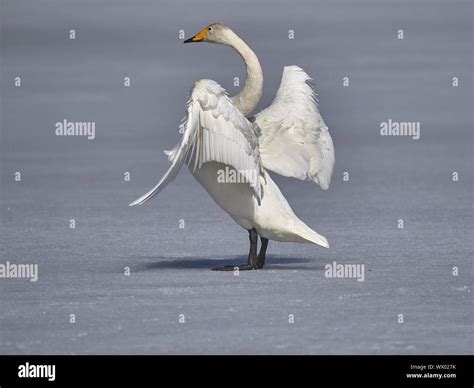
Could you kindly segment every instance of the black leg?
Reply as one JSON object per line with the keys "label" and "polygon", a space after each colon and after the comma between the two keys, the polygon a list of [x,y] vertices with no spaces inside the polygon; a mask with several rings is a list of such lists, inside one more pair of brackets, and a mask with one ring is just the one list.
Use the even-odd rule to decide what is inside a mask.
{"label": "black leg", "polygon": [[265,238],[261,237],[260,236],[261,242],[261,246],[260,251],[257,258],[256,262],[257,268],[263,268],[265,264],[266,251],[267,249],[269,240]]}
{"label": "black leg", "polygon": [[[250,270],[263,268],[265,257],[266,244],[268,244],[268,240],[266,240],[265,249],[263,253],[263,264],[260,264],[261,260],[259,259],[260,255],[257,257],[258,234],[255,229],[248,230],[249,234],[250,247],[248,257],[248,263],[240,265],[229,265],[219,268],[215,268],[212,270],[223,271],[233,271],[237,268],[240,270]],[[263,251],[261,249],[260,253]],[[263,238],[262,243],[263,245]]]}
{"label": "black leg", "polygon": [[250,247],[248,257],[248,265],[252,265],[255,261],[257,257],[257,253],[258,235],[255,229],[251,229],[253,230],[249,230],[249,237]]}

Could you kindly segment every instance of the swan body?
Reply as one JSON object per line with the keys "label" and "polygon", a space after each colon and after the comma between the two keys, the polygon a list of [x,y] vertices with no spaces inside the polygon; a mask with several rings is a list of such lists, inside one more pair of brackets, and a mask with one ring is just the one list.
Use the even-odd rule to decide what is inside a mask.
{"label": "swan body", "polygon": [[[248,263],[240,269],[263,268],[268,240],[303,243],[312,243],[329,248],[327,239],[313,230],[298,218],[276,184],[266,170],[272,170],[282,175],[315,182],[323,189],[328,189],[334,163],[334,149],[331,137],[318,109],[313,90],[308,82],[311,78],[298,66],[285,67],[280,87],[272,104],[254,117],[248,118],[262,96],[263,76],[260,64],[254,52],[229,28],[221,24],[213,24],[185,42],[204,41],[228,45],[234,48],[242,57],[247,66],[247,78],[244,87],[238,95],[231,98],[217,82],[203,79],[195,83],[188,102],[187,117],[181,127],[182,139],[171,151],[165,151],[171,163],[167,172],[151,190],[130,204],[132,206],[144,203],[157,194],[176,177],[182,166],[186,164],[195,178],[206,190],[218,205],[224,210],[241,226],[249,231],[250,247]],[[236,174],[238,181],[219,180],[223,171],[230,168]],[[262,243],[260,254],[256,254],[258,235]],[[233,265],[223,269],[234,269]]]}
{"label": "swan body", "polygon": [[210,162],[203,165],[201,169],[191,172],[197,181],[202,185],[218,205],[224,210],[243,228],[247,230],[255,229],[260,236],[267,239],[281,242],[314,243],[329,248],[326,238],[313,231],[302,221],[297,217],[276,184],[265,171],[266,182],[263,187],[264,195],[259,205],[251,189],[247,183],[216,183],[216,175],[225,168],[225,164],[214,162]]}

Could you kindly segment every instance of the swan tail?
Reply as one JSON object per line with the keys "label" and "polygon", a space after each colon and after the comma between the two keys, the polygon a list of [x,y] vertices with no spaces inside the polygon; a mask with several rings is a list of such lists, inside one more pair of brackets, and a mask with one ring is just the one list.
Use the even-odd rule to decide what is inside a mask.
{"label": "swan tail", "polygon": [[313,243],[326,248],[329,248],[329,244],[327,239],[325,236],[321,235],[302,222],[298,229],[298,236],[304,240],[309,243]]}
{"label": "swan tail", "polygon": [[311,230],[312,233],[306,237],[303,238],[305,238],[313,243],[321,246],[325,248],[329,248],[329,244],[327,239],[325,236],[321,235],[316,232]]}

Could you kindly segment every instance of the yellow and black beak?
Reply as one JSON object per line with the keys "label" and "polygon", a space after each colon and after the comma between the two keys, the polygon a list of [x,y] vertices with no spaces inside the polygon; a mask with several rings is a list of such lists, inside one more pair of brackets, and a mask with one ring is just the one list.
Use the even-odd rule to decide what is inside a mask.
{"label": "yellow and black beak", "polygon": [[208,29],[206,28],[202,30],[197,34],[191,38],[188,39],[183,41],[183,43],[187,43],[198,42],[203,41],[206,37],[208,33]]}

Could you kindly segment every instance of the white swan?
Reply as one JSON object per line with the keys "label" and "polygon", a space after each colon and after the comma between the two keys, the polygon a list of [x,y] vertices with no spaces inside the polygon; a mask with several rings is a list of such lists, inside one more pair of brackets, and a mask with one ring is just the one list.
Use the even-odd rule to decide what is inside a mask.
{"label": "white swan", "polygon": [[[308,82],[311,78],[298,66],[285,66],[279,90],[272,104],[252,118],[246,117],[256,106],[262,96],[263,76],[258,58],[248,45],[227,26],[216,22],[184,42],[210,42],[231,46],[242,56],[247,68],[247,77],[244,88],[234,97],[228,97],[224,89],[215,81],[202,79],[196,82],[192,90],[187,109],[187,119],[181,126],[182,138],[172,151],[165,151],[172,165],[154,188],[129,205],[142,204],[157,194],[175,178],[183,164],[187,164],[193,175],[219,205],[241,226],[249,231],[250,247],[247,264],[237,266],[242,270],[263,268],[268,240],[304,243],[314,243],[324,247],[329,247],[327,239],[310,228],[296,216],[285,198],[266,170],[271,170],[282,175],[315,182],[323,189],[328,189],[335,161],[333,141],[316,105],[314,92]],[[229,169],[235,179],[220,179]],[[261,237],[261,249],[257,256],[257,236]],[[230,264],[220,270],[232,270],[236,267]]]}

